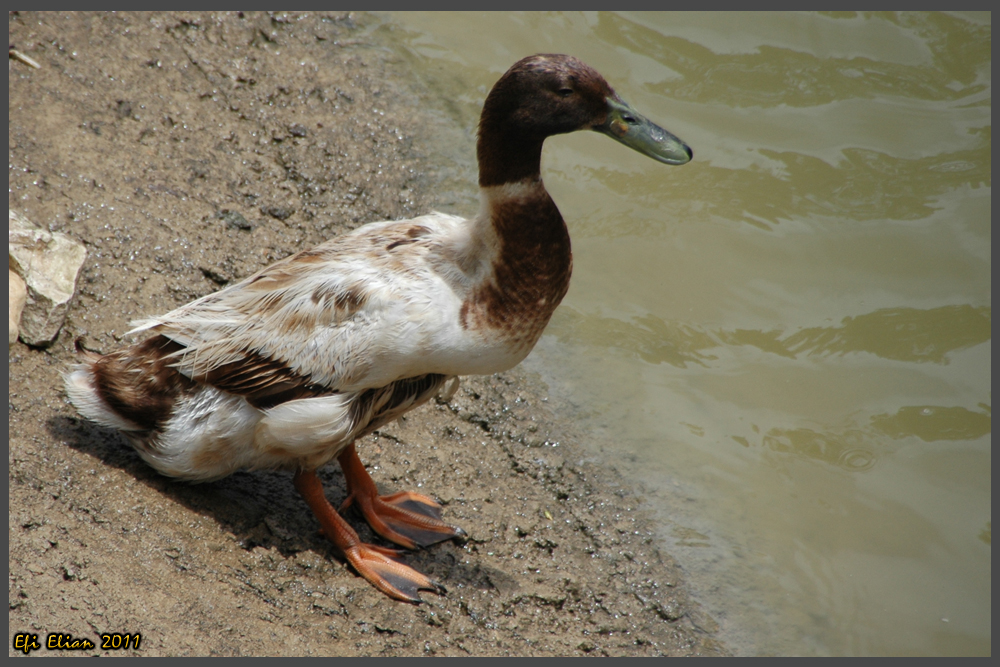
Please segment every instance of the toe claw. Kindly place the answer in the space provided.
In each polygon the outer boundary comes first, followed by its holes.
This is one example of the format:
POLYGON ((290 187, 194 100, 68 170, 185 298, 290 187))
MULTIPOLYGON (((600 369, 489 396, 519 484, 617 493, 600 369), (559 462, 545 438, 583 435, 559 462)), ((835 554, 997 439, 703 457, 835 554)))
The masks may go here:
POLYGON ((464 543, 468 538, 467 532, 458 527, 447 524, 441 518, 441 506, 427 496, 404 491, 385 496, 352 494, 350 497, 356 508, 365 518, 374 531, 384 538, 408 549, 424 548, 452 538, 464 543))
POLYGON ((357 572, 384 593, 398 600, 414 603, 422 603, 418 593, 421 589, 440 594, 446 593, 444 586, 421 573, 400 562, 385 555, 382 548, 362 543, 344 552, 348 560, 357 572))

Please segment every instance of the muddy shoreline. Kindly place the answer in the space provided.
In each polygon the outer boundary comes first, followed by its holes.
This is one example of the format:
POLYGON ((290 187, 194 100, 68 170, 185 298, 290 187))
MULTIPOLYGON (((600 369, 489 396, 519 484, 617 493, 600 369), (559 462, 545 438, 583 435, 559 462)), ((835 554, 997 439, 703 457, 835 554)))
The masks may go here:
MULTIPOLYGON (((305 247, 370 221, 411 217, 432 209, 434 179, 421 168, 428 126, 414 112, 418 93, 387 51, 367 42, 372 17, 348 14, 19 14, 9 15, 10 42, 43 65, 38 71, 11 60, 9 72, 9 205, 39 225, 83 241, 89 252, 66 324, 55 344, 41 351, 16 342, 9 354, 9 634, 24 632, 45 636, 59 631, 97 643, 87 654, 197 655, 715 655, 727 652, 714 637, 714 623, 689 599, 675 561, 657 549, 650 523, 626 481, 588 461, 569 425, 547 408, 544 385, 519 370, 484 378, 466 378, 450 404, 430 403, 358 444, 359 453, 383 490, 420 489, 441 499, 446 518, 466 528, 471 540, 407 554, 407 562, 448 586, 447 596, 424 595, 423 606, 391 602, 342 565, 284 472, 239 473, 213 484, 189 485, 164 478, 145 466, 121 436, 78 419, 62 394, 60 374, 73 362, 75 337, 104 352, 124 344, 130 320, 175 308, 305 247), (142 635, 139 649, 104 651, 99 635, 112 632, 142 635)), ((344 479, 335 465, 320 471, 332 503, 344 498, 344 479)), ((347 514, 364 539, 376 540, 355 514, 347 514)))

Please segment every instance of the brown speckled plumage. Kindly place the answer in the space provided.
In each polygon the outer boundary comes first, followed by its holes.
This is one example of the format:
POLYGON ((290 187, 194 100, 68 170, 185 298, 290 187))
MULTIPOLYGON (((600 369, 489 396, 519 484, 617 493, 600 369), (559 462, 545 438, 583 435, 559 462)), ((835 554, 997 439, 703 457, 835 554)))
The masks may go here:
POLYGON ((558 209, 539 181, 536 188, 525 188, 527 196, 512 198, 492 208, 491 217, 500 239, 500 249, 492 263, 492 279, 483 283, 465 299, 462 305, 461 315, 463 327, 493 330, 506 337, 516 346, 534 345, 555 309, 566 294, 572 269, 572 256, 568 231, 558 209))
POLYGON ((180 350, 182 346, 164 336, 157 335, 149 338, 138 345, 97 358, 91 365, 96 390, 109 408, 137 426, 139 430, 150 433, 158 431, 169 419, 173 412, 178 397, 192 393, 197 387, 196 382, 180 373, 171 364, 169 355, 180 350))

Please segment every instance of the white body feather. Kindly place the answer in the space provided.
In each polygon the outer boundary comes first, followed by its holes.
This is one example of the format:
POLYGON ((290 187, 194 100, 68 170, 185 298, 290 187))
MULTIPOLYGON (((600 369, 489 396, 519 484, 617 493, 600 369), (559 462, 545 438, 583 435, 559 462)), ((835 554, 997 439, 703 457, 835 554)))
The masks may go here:
POLYGON ((329 259, 312 263, 297 261, 299 254, 283 260, 244 280, 159 317, 137 322, 131 334, 152 329, 186 346, 176 365, 188 377, 196 377, 240 358, 250 349, 285 363, 295 371, 332 390, 350 392, 384 385, 399 379, 430 373, 452 375, 489 374, 513 368, 531 349, 514 348, 503 336, 489 330, 463 328, 459 312, 463 303, 476 288, 490 278, 493 255, 486 224, 436 212, 416 219, 369 224, 318 246, 310 252, 329 252, 329 259), (330 299, 317 303, 313 296, 319 291, 329 294, 343 293, 357 287, 367 295, 364 305, 346 318, 330 299), (385 249, 386 241, 416 226, 429 230, 397 252, 385 249))

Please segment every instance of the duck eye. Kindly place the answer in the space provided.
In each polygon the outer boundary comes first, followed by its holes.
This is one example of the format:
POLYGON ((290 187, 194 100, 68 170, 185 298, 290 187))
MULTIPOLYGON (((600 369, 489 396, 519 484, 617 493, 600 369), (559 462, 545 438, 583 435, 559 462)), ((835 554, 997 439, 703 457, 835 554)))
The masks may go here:
POLYGON ((569 88, 562 88, 557 91, 557 94, 561 97, 567 97, 573 94, 573 90, 569 88))

